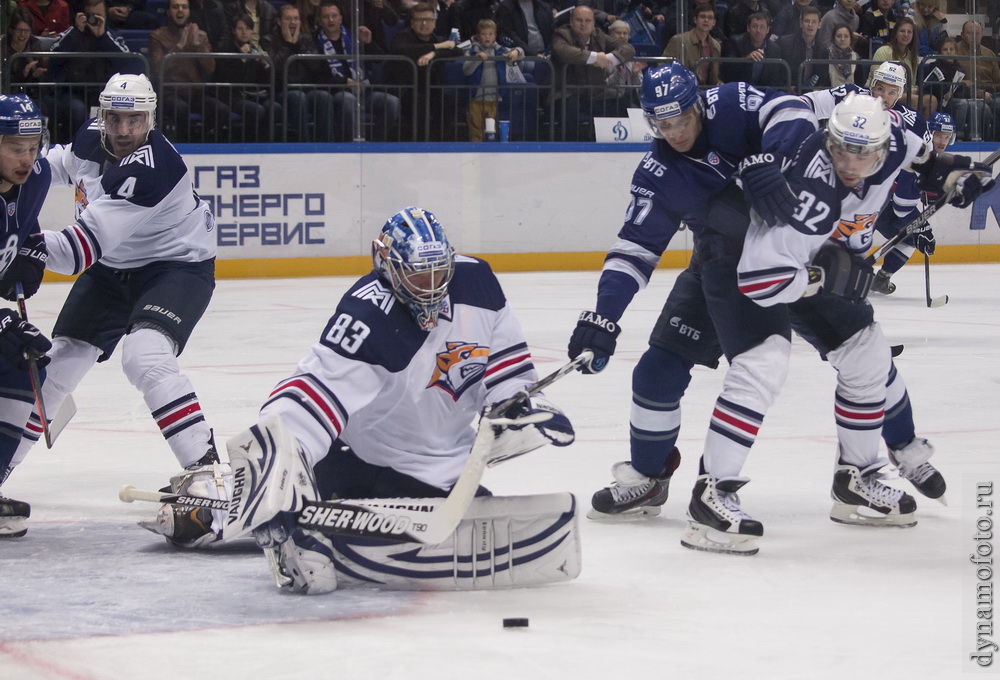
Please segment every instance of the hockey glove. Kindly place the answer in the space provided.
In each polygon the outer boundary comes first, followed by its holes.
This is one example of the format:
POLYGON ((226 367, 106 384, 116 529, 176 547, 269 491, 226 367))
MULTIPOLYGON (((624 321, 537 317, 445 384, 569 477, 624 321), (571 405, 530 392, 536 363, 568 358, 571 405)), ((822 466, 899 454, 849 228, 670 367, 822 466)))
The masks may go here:
POLYGON ((924 192, 941 194, 954 190, 954 196, 949 200, 949 204, 961 208, 971 205, 979 195, 993 187, 995 182, 992 178, 984 179, 977 173, 992 174, 992 169, 988 166, 973 162, 969 157, 947 153, 931 153, 928 161, 913 164, 912 168, 918 175, 917 185, 924 192))
POLYGON ((590 349, 593 353, 593 358, 589 363, 582 366, 579 370, 585 374, 594 374, 603 370, 616 349, 616 341, 621 329, 615 322, 595 312, 584 311, 580 314, 577 325, 572 334, 568 346, 568 355, 570 359, 574 359, 586 349, 590 349))
POLYGON ((992 176, 985 180, 979 172, 967 172, 956 177, 954 183, 954 195, 949 201, 950 205, 960 208, 965 208, 971 205, 982 194, 992 188, 996 183, 992 176))
POLYGON ((853 302, 861 302, 865 300, 873 282, 874 273, 872 264, 858 257, 854 257, 843 247, 828 241, 820 249, 815 256, 811 265, 807 267, 809 282, 804 296, 810 295, 820 289, 827 294, 839 296, 853 302))
POLYGON ((32 234, 25 239, 18 253, 0 280, 0 296, 13 302, 17 297, 15 283, 20 282, 23 288, 25 298, 29 298, 38 291, 43 277, 48 254, 46 244, 41 234, 32 234))
POLYGON ((769 227, 790 222, 799 204, 799 200, 788 185, 782 172, 784 159, 780 154, 762 153, 749 156, 740 163, 737 174, 742 181, 744 193, 748 204, 769 227))
POLYGON ((914 247, 921 252, 929 256, 934 254, 936 245, 934 234, 929 223, 922 228, 913 232, 912 236, 914 247))
POLYGON ((517 430, 527 427, 534 427, 552 444, 556 446, 567 446, 575 441, 575 432, 569 420, 563 412, 543 397, 536 395, 519 402, 512 406, 502 417, 516 420, 520 418, 542 414, 551 415, 548 419, 528 425, 521 425, 513 424, 506 427, 517 430))
POLYGON ((48 364, 50 360, 45 354, 52 346, 50 341, 33 325, 20 319, 11 309, 0 309, 0 354, 12 365, 21 370, 28 370, 28 357, 37 359, 37 364, 40 369, 48 364))

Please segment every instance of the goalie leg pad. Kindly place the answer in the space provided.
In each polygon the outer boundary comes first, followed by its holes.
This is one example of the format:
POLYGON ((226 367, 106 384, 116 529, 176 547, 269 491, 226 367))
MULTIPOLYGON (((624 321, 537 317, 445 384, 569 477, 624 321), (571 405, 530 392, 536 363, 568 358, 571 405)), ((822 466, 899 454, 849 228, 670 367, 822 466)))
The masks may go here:
POLYGON ((304 453, 296 440, 284 426, 280 416, 273 415, 227 441, 227 448, 233 472, 232 494, 224 528, 224 538, 230 540, 243 536, 283 511, 300 512, 306 500, 317 500, 316 484, 312 468, 305 460, 304 453))
POLYGON ((330 540, 320 532, 296 529, 287 540, 279 545, 274 553, 276 560, 268 559, 273 570, 276 566, 278 571, 274 573, 276 584, 302 594, 313 595, 325 594, 337 590, 337 576, 334 561, 334 551, 330 540))
MULTIPOLYGON (((529 496, 475 498, 457 530, 442 543, 432 546, 419 546, 360 541, 340 536, 333 537, 340 587, 441 591, 487 590, 532 586, 571 580, 580 575, 581 557, 576 499, 570 492, 529 496)), ((442 499, 420 499, 421 503, 439 503, 442 499)))

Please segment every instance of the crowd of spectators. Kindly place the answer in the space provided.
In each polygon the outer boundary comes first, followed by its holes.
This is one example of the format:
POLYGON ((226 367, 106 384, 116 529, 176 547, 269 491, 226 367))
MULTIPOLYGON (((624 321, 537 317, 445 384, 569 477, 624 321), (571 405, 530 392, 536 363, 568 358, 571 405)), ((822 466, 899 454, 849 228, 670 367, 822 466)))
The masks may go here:
POLYGON ((504 91, 524 83, 553 84, 550 93, 530 100, 542 116, 551 109, 560 140, 592 139, 594 116, 620 117, 634 105, 647 59, 673 58, 685 64, 705 87, 738 80, 798 92, 850 83, 864 85, 872 65, 888 59, 905 65, 911 81, 903 101, 927 117, 940 109, 954 116, 960 139, 971 138, 975 130, 993 136, 1000 107, 993 95, 1000 86, 1000 71, 995 52, 983 44, 983 24, 972 19, 960 27, 949 24, 943 0, 805 0, 556 0, 364 0, 353 11, 349 0, 11 0, 3 49, 5 86, 33 94, 50 116, 54 140, 65 142, 90 115, 98 87, 113 73, 146 71, 165 94, 162 125, 175 141, 351 141, 360 138, 378 141, 483 138, 486 119, 496 119, 504 91), (460 108, 445 110, 443 91, 465 87, 460 108), (461 124, 463 135, 449 137, 447 129, 461 124), (39 58, 20 55, 39 52, 66 54, 39 58), (362 60, 354 60, 356 40, 362 60))

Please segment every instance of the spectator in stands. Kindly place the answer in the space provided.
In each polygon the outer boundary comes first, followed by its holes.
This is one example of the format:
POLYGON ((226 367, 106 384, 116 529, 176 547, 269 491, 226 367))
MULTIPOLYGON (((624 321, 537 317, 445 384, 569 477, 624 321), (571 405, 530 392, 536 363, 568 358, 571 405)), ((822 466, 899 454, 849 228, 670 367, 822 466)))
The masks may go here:
POLYGON ((311 36, 302 29, 297 8, 287 4, 280 6, 276 28, 262 40, 262 46, 273 60, 278 90, 283 94, 290 129, 285 131, 289 138, 303 142, 333 142, 333 97, 329 91, 315 87, 301 87, 325 82, 321 69, 326 68, 321 60, 294 60, 288 70, 288 82, 283 81, 286 62, 295 55, 318 54, 318 50, 311 36))
POLYGON ((32 19, 32 29, 33 35, 47 37, 51 37, 59 35, 70 27, 70 9, 66 0, 25 0, 19 5, 28 11, 32 19))
MULTIPOLYGON (((627 107, 639 107, 639 93, 643 80, 643 70, 648 66, 646 61, 632 60, 625 63, 608 68, 607 84, 616 88, 618 98, 625 100, 627 107)), ((609 37, 629 44, 631 36, 631 27, 625 21, 617 20, 609 28, 609 37)))
MULTIPOLYGON (((756 14, 764 14, 767 18, 769 27, 773 18, 765 3, 760 0, 739 0, 729 8, 725 16, 724 28, 723 32, 727 38, 734 38, 745 33, 748 29, 750 16, 756 14)), ((722 41, 724 46, 723 51, 725 51, 725 45, 726 41, 722 41)))
MULTIPOLYGON (((594 20, 595 26, 603 32, 607 30, 611 23, 619 18, 617 13, 617 9, 618 4, 617 0, 562 0, 560 10, 570 9, 581 5, 591 8, 594 14, 594 20)), ((556 21, 557 27, 568 24, 572 16, 571 12, 568 17, 565 15, 560 16, 556 21)))
POLYGON ((190 20, 189 0, 169 0, 166 25, 152 32, 149 37, 149 58, 153 73, 162 85, 171 84, 164 93, 163 101, 165 122, 168 128, 173 130, 171 138, 178 142, 199 141, 221 141, 228 132, 231 110, 217 98, 206 92, 205 81, 215 73, 216 61, 208 56, 193 58, 185 57, 163 60, 169 54, 207 54, 213 51, 206 33, 190 20), (196 136, 193 113, 202 120, 202 134, 196 136))
POLYGON ((945 13, 946 0, 916 0, 916 11, 913 16, 915 27, 918 56, 922 57, 938 53, 943 39, 948 36, 945 26, 947 19, 945 13))
POLYGON ((190 21, 195 24, 207 34, 210 45, 218 50, 227 41, 230 34, 230 26, 227 22, 224 6, 220 0, 190 0, 190 21))
MULTIPOLYGON (((833 37, 835 28, 841 25, 847 25, 852 34, 851 47, 857 42, 865 39, 858 31, 860 21, 859 4, 857 0, 838 0, 836 5, 822 16, 819 30, 817 36, 817 41, 821 53, 825 53, 834 42, 833 37)), ((868 54, 867 48, 864 48, 866 54, 868 54)))
POLYGON ((154 30, 160 26, 159 22, 154 15, 144 11, 145 4, 144 0, 106 0, 108 27, 113 30, 154 30))
POLYGON ((280 114, 269 87, 271 82, 271 68, 268 60, 260 57, 267 55, 262 48, 253 46, 250 42, 253 19, 247 14, 236 15, 227 40, 223 41, 219 51, 226 53, 239 53, 247 56, 240 59, 217 58, 216 80, 221 83, 233 83, 228 101, 231 110, 240 115, 243 125, 242 142, 271 142, 270 135, 271 114, 273 110, 275 121, 280 121, 280 114))
MULTIPOLYGON (((421 0, 424 2, 428 2, 434 9, 436 16, 435 26, 432 29, 432 33, 437 36, 450 36, 451 29, 458 27, 458 20, 455 0, 421 0)), ((409 10, 411 16, 413 10, 417 3, 412 0, 403 0, 402 5, 403 10, 409 10)))
POLYGON ((770 16, 762 11, 749 15, 745 33, 739 34, 726 41, 721 54, 725 57, 746 59, 739 63, 723 63, 720 69, 720 76, 723 82, 748 82, 757 86, 766 86, 784 88, 790 85, 788 75, 779 64, 763 64, 762 59, 781 59, 781 52, 776 43, 769 39, 770 29, 770 16))
POLYGON ((527 56, 541 57, 551 52, 551 43, 554 30, 553 7, 543 0, 501 0, 497 9, 496 20, 498 27, 498 42, 509 48, 518 48, 527 56))
POLYGON ((817 7, 817 0, 794 0, 790 3, 784 3, 772 22, 771 32, 776 38, 799 33, 801 25, 801 10, 806 7, 817 7))
POLYGON ((975 69, 972 60, 959 58, 957 61, 959 70, 965 73, 965 84, 969 92, 984 103, 985 111, 982 122, 984 126, 983 135, 990 136, 994 129, 994 122, 997 115, 998 103, 996 96, 1000 82, 1000 64, 991 58, 998 56, 991 50, 981 45, 983 30, 982 23, 970 20, 963 24, 961 36, 956 48, 956 54, 960 57, 978 56, 988 58, 975 61, 975 69), (974 71, 978 83, 974 86, 973 81, 974 71))
POLYGON ((937 97, 939 101, 939 110, 946 111, 952 116, 959 139, 967 141, 970 139, 970 108, 976 107, 975 113, 977 124, 981 127, 986 105, 982 100, 971 101, 971 88, 964 83, 965 75, 954 57, 957 52, 957 39, 946 35, 939 46, 941 57, 927 60, 925 66, 925 77, 923 88, 937 97))
POLYGON ((299 12, 300 19, 305 31, 311 34, 315 33, 318 27, 320 0, 295 0, 295 5, 299 12))
POLYGON ((834 28, 832 41, 828 48, 828 58, 836 62, 829 65, 830 82, 831 88, 846 84, 857 84, 856 78, 858 74, 856 61, 859 57, 852 47, 854 33, 847 24, 841 24, 834 28))
POLYGON ((718 62, 697 64, 702 57, 721 57, 721 44, 709 35, 716 24, 716 10, 711 4, 698 4, 694 13, 694 25, 692 29, 684 33, 673 36, 668 43, 662 56, 675 58, 696 75, 699 84, 712 86, 720 83, 718 62))
POLYGON ((227 0, 224 9, 227 25, 232 25, 237 15, 245 13, 251 17, 254 23, 250 44, 256 47, 262 47, 262 39, 274 31, 277 15, 275 8, 268 0, 227 0))
POLYGON ((104 0, 86 0, 83 10, 75 15, 72 27, 62 33, 52 45, 51 51, 65 53, 88 53, 99 52, 108 54, 108 58, 70 58, 52 57, 47 78, 61 85, 53 90, 51 95, 41 97, 43 106, 54 122, 54 143, 68 143, 76 131, 89 117, 90 107, 96 106, 99 93, 103 87, 90 88, 83 84, 104 83, 115 73, 141 73, 143 66, 142 60, 122 58, 131 53, 122 39, 113 35, 106 27, 106 11, 104 0))
POLYGON ((593 131, 590 122, 594 116, 624 116, 627 101, 619 95, 618 89, 607 86, 607 69, 629 62, 635 57, 635 48, 627 43, 609 36, 596 28, 593 9, 586 5, 579 5, 572 10, 569 25, 555 29, 552 46, 552 55, 558 83, 565 102, 565 136, 570 141, 579 141, 584 137, 582 123, 591 126, 590 135, 593 131))
POLYGON ((496 23, 489 19, 482 19, 478 23, 476 33, 471 42, 469 56, 478 57, 481 61, 470 60, 463 62, 462 68, 468 84, 477 86, 471 97, 467 117, 469 129, 470 141, 481 142, 485 140, 485 122, 487 118, 498 119, 498 105, 501 99, 501 88, 507 84, 505 62, 496 61, 486 62, 492 57, 504 56, 508 62, 514 62, 524 56, 518 48, 510 49, 496 43, 496 23))
MULTIPOLYGON (((390 0, 363 0, 360 7, 360 23, 368 28, 372 36, 372 43, 387 53, 389 49, 389 44, 386 37, 386 27, 396 27, 400 20, 400 15, 390 0)), ((344 22, 344 26, 351 31, 351 9, 349 0, 339 0, 338 2, 344 22)))
POLYGON ((463 54, 454 41, 434 35, 435 20, 433 4, 421 2, 412 8, 410 14, 410 26, 395 35, 390 52, 410 59, 417 67, 417 89, 415 97, 412 88, 414 70, 404 63, 396 61, 386 62, 386 82, 402 87, 403 119, 405 124, 412 120, 411 112, 416 108, 418 119, 418 129, 409 132, 413 139, 423 139, 424 124, 430 126, 430 140, 440 139, 442 130, 440 121, 441 107, 441 94, 436 92, 431 93, 428 86, 442 83, 443 69, 431 69, 431 62, 438 57, 457 57, 463 54), (423 118, 430 97, 430 120, 423 118))
POLYGON ((917 80, 919 59, 917 55, 914 37, 914 20, 909 17, 902 17, 897 22, 890 36, 889 42, 878 49, 871 59, 878 62, 889 61, 901 63, 908 69, 908 91, 904 93, 904 102, 921 112, 925 119, 929 118, 933 112, 937 110, 937 98, 929 94, 920 97, 920 88, 917 80))
POLYGON ((871 0, 870 4, 860 18, 858 32, 866 37, 869 45, 868 55, 872 54, 880 47, 888 42, 889 35, 898 20, 902 16, 894 6, 894 0, 871 0))
POLYGON ((800 94, 816 89, 826 88, 830 86, 829 70, 826 65, 812 65, 805 62, 814 59, 825 59, 828 54, 819 51, 816 39, 820 23, 820 12, 816 7, 806 6, 800 10, 800 28, 798 32, 778 38, 777 43, 781 53, 781 58, 787 62, 791 71, 794 92, 800 94))
MULTIPOLYGON (((372 90, 366 77, 365 62, 354 63, 352 37, 343 24, 342 12, 335 0, 322 0, 318 20, 317 43, 320 53, 340 57, 327 60, 326 82, 343 87, 336 89, 333 94, 335 118, 335 136, 338 141, 353 141, 355 134, 355 114, 358 96, 362 96, 363 110, 371 116, 373 122, 372 141, 388 141, 398 135, 399 118, 401 105, 398 97, 382 91, 372 90)), ((384 54, 384 50, 373 41, 370 29, 362 24, 357 31, 363 55, 371 56, 384 54)))
POLYGON ((12 58, 16 53, 29 52, 43 52, 39 39, 32 34, 32 18, 26 7, 18 6, 11 14, 7 34, 7 39, 3 45, 3 63, 8 65, 11 70, 10 76, 12 84, 34 83, 43 78, 47 70, 44 63, 36 59, 18 59, 12 62, 12 58))

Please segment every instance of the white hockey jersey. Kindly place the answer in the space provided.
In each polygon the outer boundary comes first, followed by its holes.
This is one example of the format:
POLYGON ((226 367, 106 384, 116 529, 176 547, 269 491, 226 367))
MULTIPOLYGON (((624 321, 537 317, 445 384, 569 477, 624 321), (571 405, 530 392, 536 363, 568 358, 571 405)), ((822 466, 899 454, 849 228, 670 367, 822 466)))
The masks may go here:
POLYGON ((362 460, 391 468, 442 489, 450 488, 464 467, 476 433, 471 426, 483 406, 508 398, 537 379, 525 338, 488 263, 459 255, 449 290, 448 308, 440 315, 438 326, 428 332, 420 329, 410 313, 373 272, 359 280, 343 297, 320 338, 290 377, 278 384, 261 410, 262 418, 277 412, 303 447, 311 465, 323 458, 337 438, 347 443, 362 460))
POLYGON ((785 173, 789 184, 801 202, 792 223, 772 228, 755 219, 749 227, 738 269, 739 289, 746 295, 762 306, 793 302, 803 296, 808 282, 806 267, 826 240, 832 238, 841 242, 853 253, 864 254, 871 247, 876 219, 890 200, 896 176, 927 150, 922 138, 904 126, 898 115, 891 111, 892 135, 887 159, 879 171, 854 188, 845 187, 837 177, 821 131, 810 136, 802 145, 791 168, 785 173))
POLYGON ((43 231, 49 253, 47 268, 63 274, 80 273, 98 261, 117 269, 133 269, 158 261, 198 262, 214 258, 216 253, 215 217, 194 191, 191 177, 179 153, 158 130, 151 131, 146 143, 126 158, 116 162, 101 146, 101 135, 96 119, 77 133, 72 144, 54 146, 46 157, 52 168, 52 185, 69 185, 75 188, 76 222, 62 231, 43 231))

